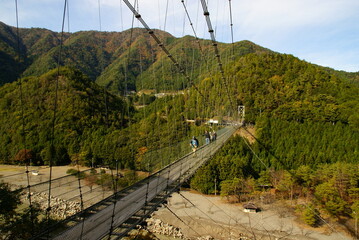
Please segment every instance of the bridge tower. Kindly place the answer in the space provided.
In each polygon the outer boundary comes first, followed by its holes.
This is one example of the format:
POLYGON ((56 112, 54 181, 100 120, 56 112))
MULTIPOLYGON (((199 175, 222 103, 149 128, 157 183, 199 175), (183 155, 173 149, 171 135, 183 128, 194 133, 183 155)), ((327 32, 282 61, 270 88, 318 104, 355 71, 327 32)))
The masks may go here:
POLYGON ((239 105, 238 108, 238 118, 240 125, 243 125, 244 124, 245 116, 245 106, 243 105, 239 105))

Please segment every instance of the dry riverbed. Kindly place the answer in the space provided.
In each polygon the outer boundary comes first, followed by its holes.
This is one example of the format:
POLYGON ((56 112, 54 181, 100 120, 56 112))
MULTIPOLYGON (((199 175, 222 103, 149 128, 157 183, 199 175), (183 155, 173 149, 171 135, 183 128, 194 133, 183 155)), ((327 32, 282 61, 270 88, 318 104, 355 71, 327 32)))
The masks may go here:
MULTIPOLYGON (((300 224, 296 217, 289 208, 278 202, 273 204, 261 205, 262 211, 255 213, 245 213, 241 204, 229 204, 217 196, 206 196, 190 191, 181 191, 180 194, 174 194, 168 201, 168 208, 163 207, 153 214, 153 219, 158 219, 164 223, 180 229, 184 236, 190 239, 270 239, 316 240, 348 240, 352 238, 347 235, 340 226, 324 226, 320 228, 313 228, 300 224)), ((157 233, 157 237, 161 239, 174 239, 157 233)))
MULTIPOLYGON (((179 194, 175 193, 168 201, 167 207, 163 207, 153 214, 152 225, 152 229, 158 238, 163 240, 176 239, 170 235, 173 232, 184 239, 274 239, 311 240, 348 240, 352 238, 345 234, 344 230, 340 226, 331 224, 330 226, 326 225, 320 228, 312 228, 301 224, 291 210, 282 203, 278 202, 271 204, 260 204, 262 211, 255 213, 245 213, 241 204, 230 204, 226 202, 218 196, 205 196, 192 191, 183 190, 179 194), (166 232, 166 235, 160 234, 166 232)), ((23 166, 0 165, 0 181, 11 183, 17 186, 27 186, 28 179, 23 166)), ((49 167, 30 167, 29 180, 31 185, 49 180, 50 172, 49 167), (32 170, 37 171, 37 175, 32 175, 32 170)), ((69 166, 52 167, 52 179, 67 176, 66 171, 70 168, 78 168, 69 166)), ((87 168, 80 168, 81 171, 87 168)))

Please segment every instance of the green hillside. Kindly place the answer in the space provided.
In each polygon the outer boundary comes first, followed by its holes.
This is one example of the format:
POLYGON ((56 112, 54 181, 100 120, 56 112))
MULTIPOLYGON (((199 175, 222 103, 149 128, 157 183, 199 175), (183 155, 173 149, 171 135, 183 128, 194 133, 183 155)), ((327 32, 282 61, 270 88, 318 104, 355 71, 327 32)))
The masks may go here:
MULTIPOLYGON (((357 131, 359 122, 358 91, 359 82, 357 73, 347 73, 311 64, 289 55, 275 53, 248 41, 243 41, 232 44, 218 44, 225 72, 224 81, 218 71, 218 65, 211 42, 207 40, 196 41, 192 36, 177 38, 158 30, 154 31, 194 83, 198 86, 199 91, 190 88, 190 84, 178 71, 145 30, 137 28, 120 33, 91 31, 65 34, 61 59, 61 64, 77 70, 68 76, 69 83, 81 82, 75 95, 62 93, 66 100, 63 107, 66 117, 58 119, 60 126, 71 129, 71 134, 67 135, 62 130, 58 141, 70 157, 79 153, 86 164, 95 159, 100 163, 122 157, 124 165, 138 161, 137 153, 144 147, 149 150, 161 147, 163 138, 168 143, 185 138, 195 128, 187 126, 185 119, 206 119, 214 117, 221 118, 235 114, 237 105, 246 105, 246 122, 254 124, 265 122, 259 119, 278 120, 301 126, 307 122, 320 123, 336 126, 343 126, 344 131, 357 131), (115 101, 118 106, 112 110, 119 112, 121 120, 109 116, 114 122, 108 123, 112 131, 103 129, 106 125, 103 121, 104 91, 98 84, 113 93, 123 95, 125 91, 147 89, 179 93, 178 90, 187 89, 178 95, 156 100, 150 105, 136 112, 129 107, 125 107, 121 98, 115 101), (101 142, 107 142, 112 148, 117 146, 128 154, 117 154, 113 156, 102 147, 94 147, 90 140, 91 136, 101 142), (85 128, 94 122, 93 130, 90 138, 85 128), (92 135, 102 131, 100 140, 92 135), (68 103, 77 99, 77 108, 68 103), (116 134, 121 137, 124 142, 116 139, 116 134), (76 94, 83 91, 84 96, 76 94), (98 109, 95 113, 92 108, 98 109)), ((31 114, 25 112, 26 129, 29 133, 28 147, 35 151, 42 162, 45 158, 42 152, 47 147, 49 126, 51 122, 49 106, 44 109, 43 105, 53 93, 39 79, 54 78, 55 72, 47 73, 56 67, 59 51, 59 34, 43 29, 19 29, 22 60, 17 65, 17 40, 15 28, 1 24, 0 32, 1 60, 7 68, 1 72, 2 83, 13 82, 20 76, 28 76, 23 79, 26 102, 32 107, 25 107, 31 114), (31 129, 37 129, 34 134, 31 129)), ((1 137, 5 143, 2 149, 3 162, 11 162, 18 151, 26 146, 20 147, 20 137, 10 133, 20 131, 19 100, 19 89, 16 83, 4 85, 1 89, 2 117, 4 133, 1 137), (11 122, 5 119, 18 119, 11 122)), ((128 105, 134 104, 141 105, 145 97, 131 96, 128 100, 128 105)), ((273 124, 263 127, 259 124, 258 129, 268 131, 273 124)), ((289 161, 287 167, 295 166, 289 161)))
MULTIPOLYGON (((126 127, 128 122, 128 111, 123 110, 128 108, 123 100, 107 92, 84 76, 81 72, 76 70, 62 69, 58 82, 57 102, 54 138, 55 153, 62 155, 56 158, 55 165, 70 163, 70 158, 79 153, 79 149, 83 142, 96 140, 95 135, 98 139, 109 131, 126 127)), ((23 98, 23 105, 20 101, 20 89, 17 82, 7 84, 0 88, 0 137, 2 144, 0 150, 0 158, 2 163, 19 163, 16 154, 23 149, 29 149, 34 153, 33 164, 43 164, 49 162, 49 149, 52 138, 53 119, 55 103, 55 87, 57 76, 57 69, 38 77, 27 77, 22 80, 23 98), (23 131, 23 119, 25 126, 25 133, 23 131), (26 136, 26 141, 22 140, 24 135, 26 136)))
MULTIPOLYGON (((25 65, 24 60, 20 61, 18 59, 18 47, 16 35, 12 28, 0 22, 0 86, 6 83, 15 81, 19 77, 20 73, 18 72, 24 71, 25 65)), ((24 50, 24 45, 20 44, 21 54, 24 50)))
MULTIPOLYGON (((228 78, 227 83, 231 99, 237 105, 246 105, 246 120, 254 123, 259 116, 264 115, 290 121, 302 122, 305 120, 310 120, 335 123, 340 122, 351 125, 354 130, 357 126, 358 110, 358 102, 357 97, 359 92, 357 82, 339 75, 330 73, 321 67, 307 63, 289 55, 274 53, 261 53, 257 54, 248 54, 239 58, 232 64, 228 64, 225 68, 226 74, 228 78)), ((206 94, 205 98, 199 98, 198 104, 207 106, 207 110, 201 112, 205 113, 215 106, 219 106, 218 110, 222 109, 226 112, 231 111, 225 86, 218 74, 211 79, 209 78, 204 79, 199 86, 202 89, 206 89, 206 94), (219 100, 218 96, 222 96, 219 100)))
MULTIPOLYGON (((170 60, 160 49, 145 29, 136 28, 122 32, 100 32, 92 31, 71 33, 64 33, 63 46, 61 54, 61 65, 78 69, 100 85, 117 94, 122 94, 126 90, 156 89, 157 91, 166 90, 181 90, 187 88, 190 84, 183 75, 179 73, 170 60)), ((0 85, 16 80, 20 76, 39 76, 56 67, 60 52, 59 46, 61 34, 44 29, 19 29, 19 36, 21 60, 17 60, 18 49, 16 28, 0 23, 0 61, 4 62, 0 78, 0 85)), ((199 83, 201 78, 209 73, 214 74, 217 70, 217 63, 211 41, 202 39, 197 43, 193 37, 187 36, 180 38, 176 38, 165 32, 155 29, 155 34, 159 38, 185 71, 194 83, 199 83)), ((270 51, 247 41, 242 41, 233 45, 220 43, 219 47, 224 63, 232 61, 233 52, 238 57, 249 53, 270 51)))
MULTIPOLYGON (((327 222, 330 216, 336 219, 356 217, 355 212, 358 211, 359 170, 359 99, 359 87, 356 74, 340 72, 307 63, 289 55, 274 53, 247 54, 237 59, 236 63, 225 66, 228 79, 227 83, 232 101, 246 107, 246 122, 248 126, 254 126, 255 132, 251 137, 255 140, 251 143, 244 137, 235 136, 204 166, 196 174, 191 180, 191 188, 210 195, 216 191, 224 197, 234 196, 237 202, 259 201, 272 202, 274 198, 284 200, 291 200, 291 206, 296 209, 303 222, 314 227, 323 225, 323 215, 327 222), (275 195, 269 193, 265 188, 273 188, 275 195), (307 204, 300 204, 305 197, 307 204)), ((212 78, 204 79, 199 86, 201 90, 206 89, 204 99, 195 91, 188 108, 193 110, 189 113, 193 116, 223 115, 233 111, 223 81, 216 75, 212 78), (195 105, 203 106, 205 110, 197 111, 195 105)), ((242 129, 241 135, 251 135, 242 129)), ((348 227, 348 232, 354 229, 348 227)))

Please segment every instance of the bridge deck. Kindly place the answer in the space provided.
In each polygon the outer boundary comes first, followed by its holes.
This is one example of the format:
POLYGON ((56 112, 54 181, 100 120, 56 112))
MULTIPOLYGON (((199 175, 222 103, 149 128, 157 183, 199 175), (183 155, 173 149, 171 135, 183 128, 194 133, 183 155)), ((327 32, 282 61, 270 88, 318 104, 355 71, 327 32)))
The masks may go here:
POLYGON ((110 236, 110 239, 117 239, 122 237, 131 229, 141 222, 147 217, 172 193, 178 190, 180 185, 194 174, 196 170, 216 153, 235 131, 234 127, 228 126, 224 132, 213 142, 207 145, 200 147, 195 154, 193 153, 188 154, 180 159, 133 185, 120 191, 113 195, 75 215, 67 219, 62 222, 62 230, 57 227, 50 229, 41 236, 36 236, 37 239, 41 238, 52 239, 92 239, 99 239, 110 236))

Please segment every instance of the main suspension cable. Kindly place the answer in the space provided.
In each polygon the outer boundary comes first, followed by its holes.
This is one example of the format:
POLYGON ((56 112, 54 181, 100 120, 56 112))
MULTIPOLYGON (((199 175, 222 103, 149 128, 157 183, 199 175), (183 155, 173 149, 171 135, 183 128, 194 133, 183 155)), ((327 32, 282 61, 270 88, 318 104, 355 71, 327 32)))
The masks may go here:
POLYGON ((128 7, 133 13, 134 15, 141 23, 147 30, 151 37, 155 40, 158 45, 166 54, 169 59, 170 57, 170 59, 177 68, 179 72, 183 74, 185 78, 189 81, 190 85, 195 88, 196 92, 197 91, 203 98, 204 96, 197 87, 194 83, 192 79, 187 75, 185 71, 182 67, 177 61, 169 52, 162 42, 160 40, 155 34, 154 32, 147 24, 142 18, 141 16, 135 9, 128 0, 123 0, 128 7))
POLYGON ((230 20, 231 36, 232 52, 232 57, 234 57, 234 41, 233 26, 233 22, 232 11, 232 7, 231 0, 229 0, 229 6, 230 16, 230 20))
POLYGON ((221 73, 221 78, 225 86, 226 92, 227 95, 229 100, 231 109, 235 112, 235 107, 232 100, 229 90, 228 84, 225 78, 224 73, 223 65, 221 59, 218 48, 218 44, 215 38, 214 32, 209 15, 210 15, 207 5, 205 0, 201 0, 202 8, 203 8, 204 16, 205 16, 208 28, 208 31, 210 34, 212 42, 212 46, 213 46, 215 51, 215 55, 217 59, 218 64, 220 73, 221 73))

